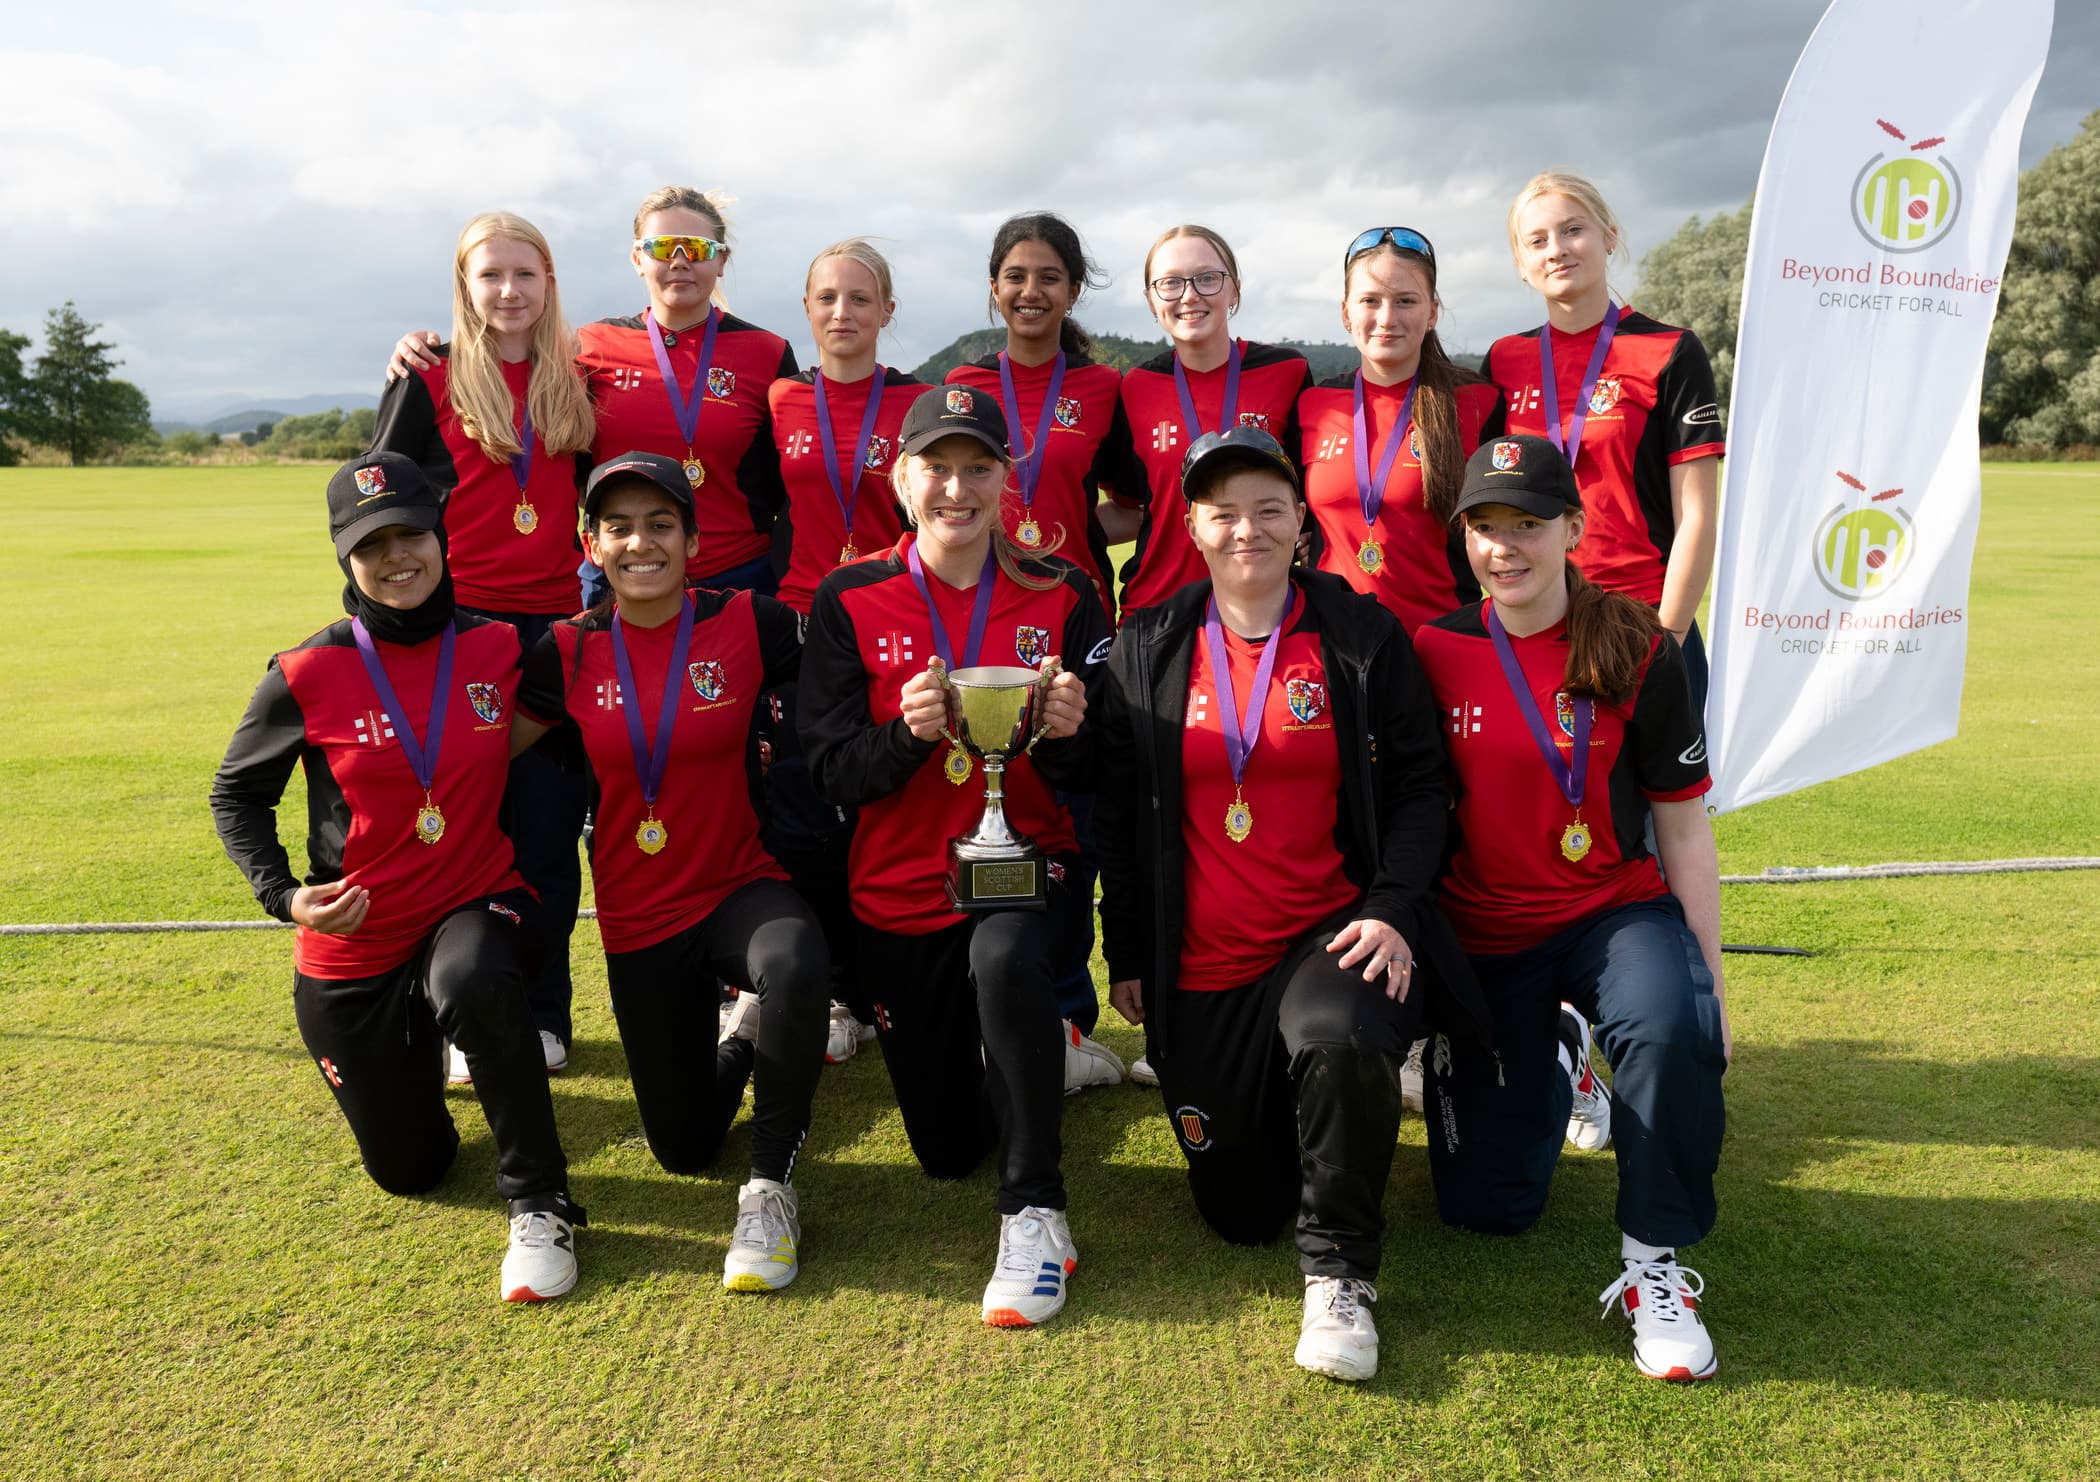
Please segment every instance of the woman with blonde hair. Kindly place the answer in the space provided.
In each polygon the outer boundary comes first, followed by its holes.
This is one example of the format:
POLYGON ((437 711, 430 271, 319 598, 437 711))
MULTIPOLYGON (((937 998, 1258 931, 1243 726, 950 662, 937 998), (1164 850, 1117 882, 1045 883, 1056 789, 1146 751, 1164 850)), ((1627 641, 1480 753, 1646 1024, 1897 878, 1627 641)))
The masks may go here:
MULTIPOLYGON (((577 455, 590 448, 597 428, 592 402, 576 360, 576 339, 562 315, 549 245, 534 224, 508 211, 477 214, 462 230, 454 255, 452 340, 432 347, 425 364, 384 387, 372 447, 412 458, 445 497, 450 566, 462 611, 512 624, 526 652, 551 625, 574 610, 577 558, 577 455)), ((529 996, 548 1071, 566 1066, 572 992, 566 947, 578 906, 581 876, 575 847, 586 807, 582 777, 547 753, 529 752, 512 761, 504 812, 521 873, 539 894, 552 940, 529 996)), ((454 1049, 449 1068, 455 1084, 468 1080, 467 1059, 454 1049)))

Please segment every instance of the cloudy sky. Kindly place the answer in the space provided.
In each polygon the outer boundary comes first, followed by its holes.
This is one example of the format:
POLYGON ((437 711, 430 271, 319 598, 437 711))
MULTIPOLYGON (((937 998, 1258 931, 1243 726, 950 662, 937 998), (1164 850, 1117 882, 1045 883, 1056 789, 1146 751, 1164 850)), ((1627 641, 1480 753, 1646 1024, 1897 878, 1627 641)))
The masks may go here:
MULTIPOLYGON (((626 258, 634 203, 666 181, 730 190, 737 252, 727 283, 737 312, 809 346, 797 298, 811 253, 845 234, 875 236, 897 267, 899 311, 888 359, 907 367, 985 318, 985 253, 996 224, 1010 212, 1045 206, 1072 218, 1113 283, 1082 302, 1091 327, 1150 333, 1139 281, 1143 252, 1163 226, 1190 219, 1218 227, 1237 247, 1245 280, 1244 334, 1338 339, 1339 255, 1353 233, 1372 224, 1414 224, 1439 243, 1447 344, 1473 349, 1540 316, 1510 268, 1501 223, 1514 189, 1542 167, 1574 168, 1599 181, 1627 226, 1635 257, 1693 216, 1737 208, 1752 192, 1773 110, 1824 0, 1584 0, 1584 4, 1422 3, 995 4, 863 3, 302 6, 174 3, 14 7, 0 44, 0 326, 35 335, 46 309, 68 298, 104 329, 161 417, 206 414, 272 397, 376 390, 388 345, 403 328, 448 325, 450 253, 463 221, 492 206, 520 210, 547 231, 571 319, 637 312, 645 301, 626 258)), ((2100 4, 2060 0, 2048 69, 2026 128, 2023 167, 2070 137, 2100 98, 2100 4)), ((1987 15, 1989 0, 1916 0, 1921 14, 1939 5, 1987 15)))

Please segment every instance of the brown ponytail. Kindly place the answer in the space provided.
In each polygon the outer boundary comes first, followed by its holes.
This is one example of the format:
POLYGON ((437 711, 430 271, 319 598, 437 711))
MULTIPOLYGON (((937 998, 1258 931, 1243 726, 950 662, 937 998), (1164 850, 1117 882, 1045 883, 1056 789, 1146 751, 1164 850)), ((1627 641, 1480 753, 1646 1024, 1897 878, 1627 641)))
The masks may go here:
POLYGON ((1417 373, 1417 385, 1412 416, 1421 433, 1421 472, 1424 508, 1441 524, 1452 520, 1462 487, 1468 450, 1461 445, 1456 393, 1459 387, 1479 382, 1484 378, 1454 363, 1444 349, 1434 328, 1423 337, 1417 373))
POLYGON ((1662 624, 1656 612, 1633 598, 1595 586, 1570 563, 1566 569, 1569 603, 1567 623, 1569 650, 1563 686, 1570 695, 1589 697, 1616 705, 1632 700, 1662 624))

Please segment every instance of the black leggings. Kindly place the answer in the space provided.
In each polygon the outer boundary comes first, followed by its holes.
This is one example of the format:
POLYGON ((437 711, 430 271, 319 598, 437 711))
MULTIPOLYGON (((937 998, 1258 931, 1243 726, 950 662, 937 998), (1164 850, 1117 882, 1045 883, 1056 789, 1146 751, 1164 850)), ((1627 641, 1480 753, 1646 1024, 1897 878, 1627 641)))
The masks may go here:
POLYGON ((365 1169, 380 1187, 395 1194, 418 1194, 439 1184, 460 1143, 444 1095, 443 1046, 447 1037, 464 1053, 498 1153, 497 1191, 509 1201, 558 1194, 566 1188, 566 1164, 557 1133, 540 1043, 527 1005, 527 986, 537 969, 540 945, 535 901, 522 889, 468 902, 442 918, 414 958, 383 974, 353 981, 294 976, 294 1006, 300 1033, 354 1134, 365 1169))
POLYGON ((804 1137, 825 1048, 830 965, 821 930, 812 911, 788 883, 766 878, 741 887, 698 923, 651 947, 607 955, 611 998, 648 1144, 663 1169, 674 1174, 695 1175, 711 1165, 741 1103, 745 1079, 754 1079, 751 1174, 787 1183, 804 1137), (737 1038, 718 1044, 716 976, 758 996, 761 1008, 757 1046, 737 1038), (714 1074, 700 1070, 711 1049, 714 1074))

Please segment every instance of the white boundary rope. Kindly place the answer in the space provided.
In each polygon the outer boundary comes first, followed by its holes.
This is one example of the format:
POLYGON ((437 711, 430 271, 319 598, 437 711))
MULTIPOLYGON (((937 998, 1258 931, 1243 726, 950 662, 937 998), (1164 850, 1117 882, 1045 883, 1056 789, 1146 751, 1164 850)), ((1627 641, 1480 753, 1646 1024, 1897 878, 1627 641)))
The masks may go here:
MULTIPOLYGON (((2045 872, 2100 869, 2100 857, 2044 857, 1960 862, 1894 862, 1863 866, 1771 867, 1756 875, 1720 875, 1723 885, 1786 885, 1879 879, 2045 872)), ((289 924, 269 919, 233 921, 172 921, 109 923, 60 923, 0 925, 0 937, 217 932, 285 929, 289 924)), ((596 919, 595 908, 578 911, 579 919, 596 919)))

